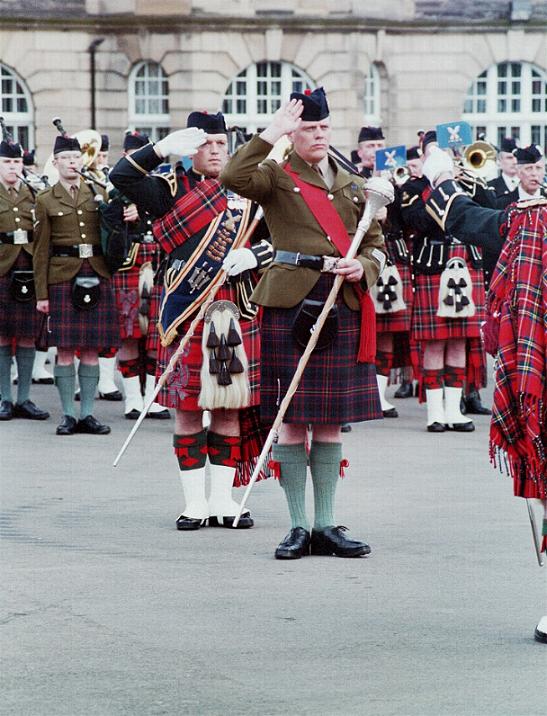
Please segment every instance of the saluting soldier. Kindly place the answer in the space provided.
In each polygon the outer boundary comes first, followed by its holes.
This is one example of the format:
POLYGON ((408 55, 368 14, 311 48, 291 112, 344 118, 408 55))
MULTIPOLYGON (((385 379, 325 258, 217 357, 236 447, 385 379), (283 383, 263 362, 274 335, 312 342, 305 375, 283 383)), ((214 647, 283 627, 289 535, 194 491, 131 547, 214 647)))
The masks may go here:
MULTIPOLYGON (((155 238, 167 255, 159 324, 162 345, 158 363, 158 374, 163 372, 196 313, 219 278, 223 265, 231 279, 221 286, 207 316, 206 326, 201 322, 158 398, 159 404, 176 409, 174 445, 186 507, 175 524, 180 531, 196 530, 205 525, 232 528, 240 505, 232 498, 232 487, 248 482, 263 442, 258 419, 259 339, 256 309, 249 302, 253 284, 251 273, 271 260, 271 246, 264 241, 234 249, 233 244, 243 242, 253 209, 250 202, 226 190, 218 178, 228 158, 228 135, 222 113, 191 112, 186 129, 176 131, 154 144, 150 144, 121 159, 110 173, 111 182, 141 210, 151 213, 155 238), (171 155, 192 157, 192 167, 186 171, 180 162, 171 175, 152 174, 153 170, 171 155), (210 495, 206 495, 205 472, 207 457, 210 465, 211 484, 210 495), (203 408, 212 410, 209 430, 203 428, 203 408), (223 314, 224 329, 219 328, 218 314, 223 314)), ((237 528, 249 528, 254 524, 249 511, 244 511, 237 528)))
POLYGON ((57 435, 71 435, 75 433, 107 434, 111 430, 92 416, 95 393, 99 378, 98 353, 115 347, 120 343, 114 298, 111 287, 110 276, 101 250, 98 203, 104 196, 96 196, 91 186, 82 180, 78 172, 82 169, 83 157, 77 140, 64 135, 56 137, 53 162, 59 174, 59 181, 38 196, 36 210, 34 265, 36 288, 37 310, 47 315, 50 342, 57 347, 57 361, 54 372, 64 417, 57 429, 57 435), (80 419, 76 421, 74 397, 75 377, 74 355, 77 350, 81 354, 78 375, 80 387, 80 419))
POLYGON ((277 559, 297 559, 309 554, 355 557, 370 553, 368 544, 348 537, 334 519, 334 497, 343 466, 340 424, 381 418, 374 363, 374 307, 365 290, 374 284, 385 263, 384 243, 378 222, 374 219, 353 260, 344 257, 365 205, 364 180, 343 170, 328 154, 331 131, 328 103, 322 87, 309 94, 292 93, 291 100, 277 111, 270 126, 238 150, 221 175, 227 187, 262 204, 275 251, 274 260, 264 274, 251 299, 262 306, 261 414, 267 422, 275 421, 279 404, 294 374, 309 333, 305 312, 322 307, 338 273, 346 279, 331 313, 330 327, 325 326, 321 335, 327 343, 312 353, 279 432, 279 442, 273 445, 272 454, 288 504, 292 529, 274 553, 277 559), (314 494, 315 513, 312 531, 306 514, 305 497, 307 471, 306 430, 311 423, 313 435, 309 456, 314 494), (282 165, 266 159, 273 145, 287 135, 295 147, 282 165))
POLYGON ((50 414, 38 408, 29 398, 35 352, 35 344, 38 334, 40 317, 36 310, 32 269, 34 199, 32 191, 20 179, 23 169, 23 152, 20 145, 11 141, 7 133, 0 145, 0 393, 2 401, 0 407, 0 420, 10 420, 15 417, 37 420, 46 420, 50 414), (17 403, 13 403, 11 383, 11 367, 14 345, 18 372, 17 403))

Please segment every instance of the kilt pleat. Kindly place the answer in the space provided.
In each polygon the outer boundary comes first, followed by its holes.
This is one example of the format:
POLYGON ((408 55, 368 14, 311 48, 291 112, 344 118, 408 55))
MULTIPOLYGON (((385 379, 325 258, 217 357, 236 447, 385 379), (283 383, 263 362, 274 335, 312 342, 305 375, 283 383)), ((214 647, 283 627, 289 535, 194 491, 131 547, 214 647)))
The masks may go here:
MULTIPOLYGON (((72 281, 66 281, 48 286, 50 309, 48 343, 63 348, 96 348, 100 351, 119 346, 120 338, 116 306, 110 280, 100 277, 100 298, 98 304, 90 310, 79 310, 74 307, 71 296, 72 290, 72 281)), ((78 275, 83 276, 97 276, 85 259, 78 275)))
MULTIPOLYGON (((337 301, 339 321, 337 337, 329 348, 312 354, 284 419, 288 423, 340 424, 382 418, 376 380, 376 370, 373 364, 357 363, 360 326, 360 314, 349 309, 339 293, 337 301)), ((292 326, 299 306, 290 309, 264 308, 261 329, 262 358, 261 363, 261 418, 266 422, 272 423, 296 369, 302 353, 292 337, 292 326)), ((307 297, 311 299, 325 301, 334 280, 333 274, 324 274, 307 297)))
MULTIPOLYGON (((174 408, 181 410, 199 410, 198 400, 201 388, 200 372, 203 361, 202 343, 203 321, 201 321, 186 347, 184 354, 178 361, 173 371, 158 395, 158 402, 165 407, 174 408)), ((260 342, 258 321, 254 319, 250 321, 240 321, 243 344, 249 366, 248 376, 251 390, 251 407, 259 404, 260 361, 260 342)), ((173 354, 179 345, 179 340, 166 347, 159 345, 158 349, 157 374, 158 378, 164 372, 173 354)), ((215 300, 229 300, 235 302, 236 298, 235 290, 225 283, 218 291, 215 300)), ((190 325, 193 317, 183 323, 179 331, 180 335, 184 336, 190 325)))
POLYGON ((441 274, 427 275, 419 274, 415 275, 415 290, 412 314, 412 322, 411 331, 412 339, 416 341, 431 340, 445 340, 455 338, 465 338, 480 337, 480 325, 485 319, 485 293, 482 269, 474 269, 468 262, 466 247, 462 245, 450 246, 448 258, 458 257, 466 260, 473 286, 473 299, 477 309, 474 316, 466 318, 446 318, 437 316, 439 291, 441 278, 441 274))
MULTIPOLYGON (((134 266, 127 270, 116 272, 112 279, 112 285, 119 316, 120 339, 139 339, 143 337, 139 321, 140 298, 139 293, 139 276, 140 270, 144 263, 153 261, 158 254, 158 245, 154 242, 139 244, 139 248, 134 266)), ((150 311, 150 319, 156 320, 150 311)), ((157 288, 161 293, 161 288, 157 288)))
POLYGON ((161 295, 162 287, 159 285, 154 285, 152 291, 150 302, 150 308, 148 329, 146 337, 146 352, 158 351, 160 347, 160 337, 158 327, 158 323, 161 300, 161 295))
POLYGON ((17 270, 32 270, 32 257, 24 251, 20 251, 16 261, 12 268, 4 275, 0 277, 0 336, 10 338, 35 340, 38 336, 41 316, 36 309, 36 298, 24 303, 16 301, 11 294, 12 271, 17 270))

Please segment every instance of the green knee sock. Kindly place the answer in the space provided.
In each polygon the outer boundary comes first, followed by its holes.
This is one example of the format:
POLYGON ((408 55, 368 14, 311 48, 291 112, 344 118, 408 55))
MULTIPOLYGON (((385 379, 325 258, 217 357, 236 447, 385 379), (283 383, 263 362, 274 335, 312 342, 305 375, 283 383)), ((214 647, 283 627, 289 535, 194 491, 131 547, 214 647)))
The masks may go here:
POLYGON ((96 390, 99 379, 99 365, 84 364, 80 362, 78 373, 80 388, 80 418, 82 419, 92 414, 96 390))
POLYGON ((63 413, 65 415, 75 417, 74 393, 75 391, 75 368, 73 363, 69 365, 55 365, 54 370, 54 378, 60 397, 63 413))
POLYGON ((307 455, 304 443, 294 445, 274 444, 272 448, 272 458, 280 463, 280 477, 279 482, 285 493, 291 518, 292 528, 301 527, 309 531, 309 523, 306 516, 305 505, 305 497, 307 462, 307 455))
POLYGON ((334 500, 339 477, 341 454, 341 443, 317 442, 313 440, 310 452, 310 464, 314 493, 314 504, 315 512, 314 529, 321 529, 335 525, 334 512, 334 500))
POLYGON ((29 398, 30 387, 32 378, 32 372, 35 355, 35 348, 17 346, 16 351, 16 359, 18 371, 18 380, 17 401, 20 405, 29 398))
POLYGON ((11 372, 12 354, 11 345, 0 346, 0 390, 1 400, 4 401, 12 402, 11 379, 11 372))

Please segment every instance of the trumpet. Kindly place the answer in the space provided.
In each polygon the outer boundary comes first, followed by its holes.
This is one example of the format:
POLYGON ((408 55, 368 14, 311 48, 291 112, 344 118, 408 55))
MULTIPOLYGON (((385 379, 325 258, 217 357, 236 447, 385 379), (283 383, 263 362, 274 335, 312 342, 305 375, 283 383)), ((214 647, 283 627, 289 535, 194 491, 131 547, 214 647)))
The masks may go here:
POLYGON ((461 160, 461 167, 464 171, 471 172, 486 180, 493 178, 497 175, 496 160, 497 155, 495 147, 487 142, 479 140, 468 146, 463 153, 461 160))

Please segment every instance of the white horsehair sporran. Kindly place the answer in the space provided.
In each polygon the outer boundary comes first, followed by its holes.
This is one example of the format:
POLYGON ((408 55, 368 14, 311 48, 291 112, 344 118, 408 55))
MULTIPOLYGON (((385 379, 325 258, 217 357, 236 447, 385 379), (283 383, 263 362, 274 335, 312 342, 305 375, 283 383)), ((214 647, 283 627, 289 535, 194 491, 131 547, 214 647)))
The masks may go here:
POLYGON ((406 309, 406 304, 403 297, 403 283, 400 274, 396 265, 392 263, 385 266, 374 287, 372 294, 374 300, 375 308, 377 314, 392 314, 406 309))
POLYGON ((441 275, 440 280, 437 316, 447 318, 468 318, 475 315, 476 309, 472 294, 473 286, 470 274, 464 259, 459 257, 453 257, 447 261, 446 266, 441 275))

